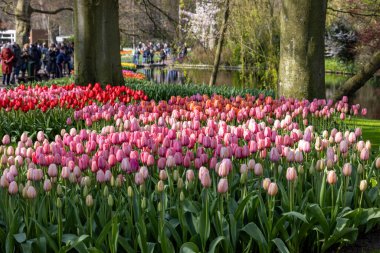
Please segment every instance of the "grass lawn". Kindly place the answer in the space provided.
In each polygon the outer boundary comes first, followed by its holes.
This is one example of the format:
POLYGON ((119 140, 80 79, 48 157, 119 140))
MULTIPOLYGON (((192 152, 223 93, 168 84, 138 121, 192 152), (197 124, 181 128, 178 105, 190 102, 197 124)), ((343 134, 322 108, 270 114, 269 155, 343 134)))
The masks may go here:
POLYGON ((346 122, 347 124, 356 126, 362 128, 363 136, 364 140, 370 140, 372 144, 373 150, 378 149, 379 149, 380 141, 380 120, 358 118, 356 119, 347 120, 346 122))

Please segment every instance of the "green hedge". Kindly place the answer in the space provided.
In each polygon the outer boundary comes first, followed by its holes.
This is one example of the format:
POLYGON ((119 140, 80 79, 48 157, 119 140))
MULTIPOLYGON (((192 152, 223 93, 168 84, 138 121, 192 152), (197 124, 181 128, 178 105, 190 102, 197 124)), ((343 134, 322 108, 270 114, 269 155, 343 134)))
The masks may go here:
POLYGON ((127 86, 133 89, 143 90, 150 99, 154 99, 155 101, 164 100, 169 100, 171 96, 191 96, 197 94, 206 94, 210 96, 216 94, 226 97, 249 94, 257 96, 259 94, 263 94, 266 96, 274 96, 274 91, 270 90, 260 90, 252 88, 238 88, 227 86, 213 86, 193 84, 159 84, 154 82, 148 81, 130 80, 126 80, 126 86, 127 86))

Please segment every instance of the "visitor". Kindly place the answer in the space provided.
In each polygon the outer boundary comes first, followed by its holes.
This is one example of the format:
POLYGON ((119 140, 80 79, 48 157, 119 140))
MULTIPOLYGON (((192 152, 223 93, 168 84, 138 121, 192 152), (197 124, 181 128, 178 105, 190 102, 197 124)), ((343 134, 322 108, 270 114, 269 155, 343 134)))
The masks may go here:
POLYGON ((140 52, 138 47, 136 47, 134 51, 133 62, 134 64, 138 65, 139 63, 140 52))
POLYGON ((50 47, 47 54, 47 71, 50 78, 55 78, 57 75, 57 65, 56 60, 58 53, 56 46, 53 42, 50 46, 50 47))
POLYGON ((71 73, 71 72, 74 68, 74 43, 72 42, 73 43, 68 43, 66 51, 67 59, 67 67, 69 72, 68 74, 70 77, 71 73))
POLYGON ((6 46, 2 48, 0 56, 2 65, 2 71, 3 77, 2 84, 5 85, 10 85, 10 79, 12 71, 14 56, 14 54, 11 49, 11 46, 12 45, 8 44, 6 46))
POLYGON ((148 60, 150 56, 150 51, 149 47, 146 47, 143 52, 143 64, 148 63, 148 60))
POLYGON ((154 64, 154 58, 155 50, 154 52, 153 48, 150 49, 150 55, 149 53, 150 59, 150 64, 154 64))
POLYGON ((29 49, 30 47, 28 43, 26 43, 25 45, 24 43, 23 49, 21 55, 21 62, 22 62, 21 66, 21 70, 22 76, 21 77, 25 82, 25 74, 27 70, 28 63, 29 57, 29 49))
POLYGON ((38 74, 37 76, 39 70, 41 66, 41 53, 38 49, 36 44, 31 44, 30 48, 29 49, 28 68, 28 75, 30 80, 33 81, 37 78, 38 74))
POLYGON ((48 47, 46 42, 44 43, 43 44, 41 48, 42 62, 42 68, 45 72, 47 68, 47 56, 49 48, 48 47))
POLYGON ((170 56, 170 48, 169 48, 167 43, 165 43, 164 46, 165 53, 167 58, 170 56))
POLYGON ((65 61, 66 56, 65 55, 65 48, 63 47, 62 46, 58 54, 56 59, 57 69, 57 78, 59 78, 63 77, 63 73, 65 61))
POLYGON ((161 64, 165 64, 166 54, 164 49, 161 49, 160 56, 160 60, 161 64))
POLYGON ((13 62, 14 63, 13 70, 11 77, 11 83, 14 84, 18 84, 19 75, 23 62, 23 60, 21 56, 22 52, 20 46, 16 43, 14 42, 12 46, 12 48, 15 58, 13 62))

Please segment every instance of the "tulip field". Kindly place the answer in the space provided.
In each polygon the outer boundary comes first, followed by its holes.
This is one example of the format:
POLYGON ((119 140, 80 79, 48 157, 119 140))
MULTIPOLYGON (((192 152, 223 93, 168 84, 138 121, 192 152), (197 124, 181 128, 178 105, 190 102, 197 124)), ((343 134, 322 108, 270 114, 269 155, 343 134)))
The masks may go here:
POLYGON ((49 86, 39 85, 0 90, 0 176, 0 252, 7 252, 211 252, 326 252, 354 242, 358 236, 376 228, 380 223, 380 166, 379 149, 363 138, 362 130, 355 125, 355 120, 366 115, 366 109, 356 105, 349 105, 346 97, 335 103, 330 100, 301 100, 281 98, 250 92, 210 94, 198 94, 158 99, 155 94, 137 87, 88 85, 84 87, 67 84, 49 86))

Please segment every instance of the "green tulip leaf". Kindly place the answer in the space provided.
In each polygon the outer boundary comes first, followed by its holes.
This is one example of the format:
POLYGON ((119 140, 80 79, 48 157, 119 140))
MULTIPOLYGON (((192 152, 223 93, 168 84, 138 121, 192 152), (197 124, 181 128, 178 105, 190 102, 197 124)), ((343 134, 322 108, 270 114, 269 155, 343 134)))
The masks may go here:
POLYGON ((290 253, 284 242, 279 238, 276 238, 271 241, 276 245, 279 252, 282 253, 290 253))
POLYGON ((218 244, 224 240, 225 240, 225 237, 224 236, 220 236, 216 238, 211 242, 210 247, 208 253, 214 253, 218 244))
POLYGON ((183 244, 180 249, 180 253, 198 253, 200 252, 198 246, 195 244, 191 242, 187 242, 183 244))

